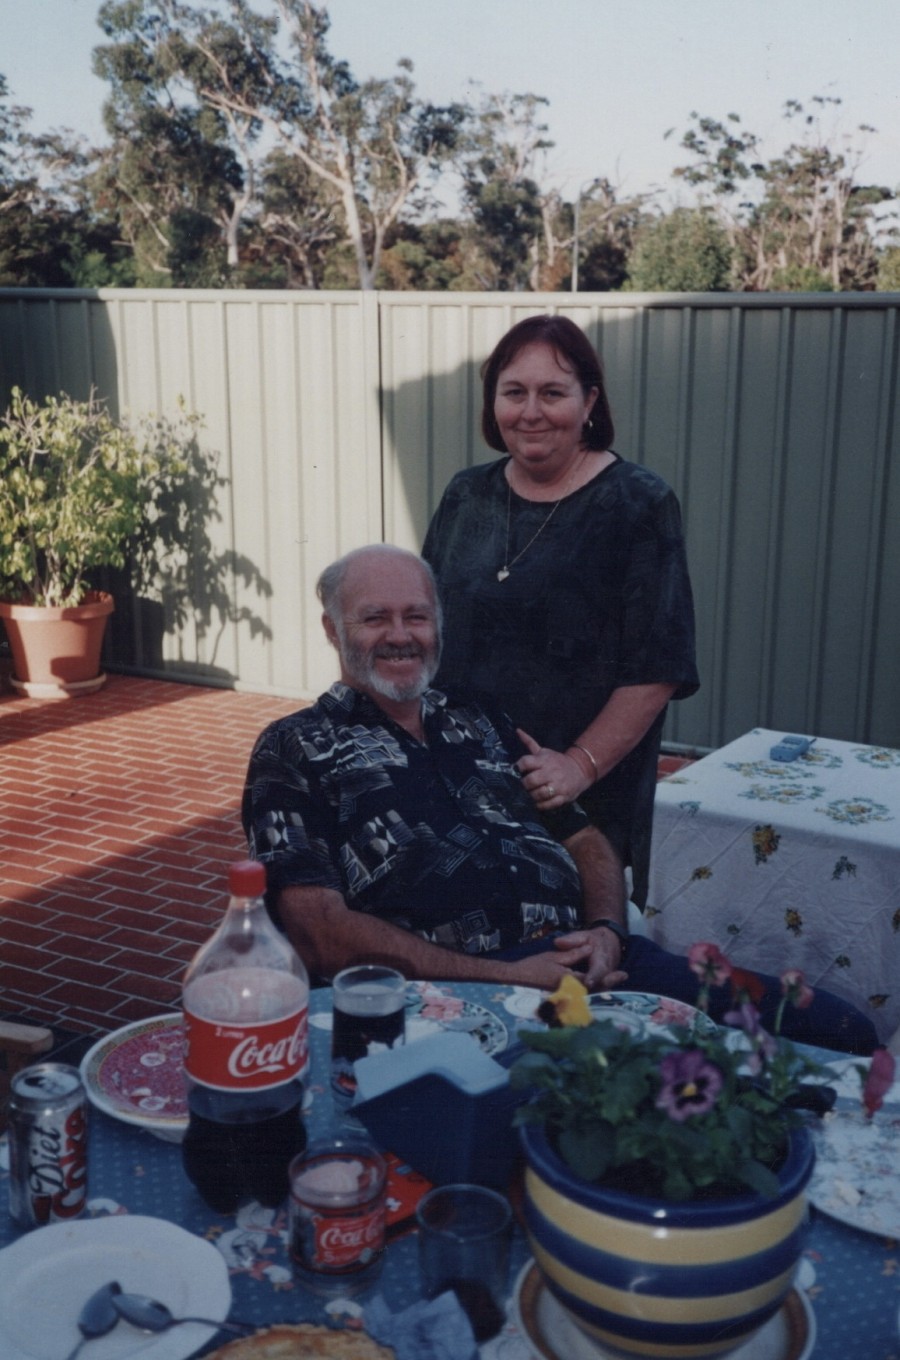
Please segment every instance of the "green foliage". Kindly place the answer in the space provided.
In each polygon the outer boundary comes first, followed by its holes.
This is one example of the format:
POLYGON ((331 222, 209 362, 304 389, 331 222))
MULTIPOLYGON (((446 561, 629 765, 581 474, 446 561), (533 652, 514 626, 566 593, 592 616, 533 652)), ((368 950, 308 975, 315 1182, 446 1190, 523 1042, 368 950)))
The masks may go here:
POLYGON ((730 286, 733 253, 725 232, 713 215, 707 211, 681 208, 637 228, 634 249, 628 264, 628 290, 635 291, 703 292, 727 290, 730 286))
POLYGON ((13 105, 0 75, 0 286, 294 287, 541 290, 570 289, 576 255, 578 289, 659 291, 896 289, 897 268, 886 240, 885 205, 898 196, 886 186, 858 182, 870 128, 824 127, 841 103, 832 97, 785 101, 791 138, 782 152, 764 160, 761 139, 732 111, 720 119, 692 112, 680 145, 689 158, 673 175, 696 191, 707 212, 685 208, 646 220, 655 191, 622 200, 602 174, 583 186, 569 203, 548 183, 546 99, 533 93, 489 93, 474 101, 437 105, 418 96, 407 59, 388 75, 361 81, 329 47, 329 7, 319 0, 102 0, 97 19, 105 41, 94 50, 94 71, 109 87, 103 118, 111 142, 98 150, 63 134, 33 134, 30 109, 13 105), (463 188, 460 221, 436 218, 434 189, 449 170, 463 188))
POLYGON ((725 1040, 725 1032, 693 1032, 682 1026, 638 1035, 618 1027, 612 1018, 603 1018, 583 1027, 573 1026, 520 1033, 529 1051, 510 1069, 512 1086, 533 1092, 532 1100, 517 1109, 516 1122, 542 1124, 562 1159, 583 1179, 632 1189, 676 1201, 750 1190, 771 1196, 777 1188, 775 1169, 784 1155, 788 1131, 803 1120, 790 1103, 806 1077, 820 1075, 818 1066, 758 1030, 739 1051, 725 1040), (752 1078, 747 1069, 755 1065, 759 1069, 752 1078), (703 1081, 711 1083, 704 1096, 703 1081))
POLYGON ((734 251, 736 286, 755 291, 778 289, 822 291, 872 288, 877 270, 875 235, 884 222, 874 214, 877 206, 897 198, 894 189, 856 181, 865 161, 865 139, 875 130, 864 124, 846 135, 835 122, 841 101, 833 96, 815 96, 804 104, 793 98, 784 103, 784 117, 792 125, 792 138, 785 150, 768 161, 761 159, 759 137, 741 127, 739 116, 730 113, 724 122, 691 114, 694 124, 680 143, 693 157, 693 162, 674 171, 689 184, 715 195, 734 251))
POLYGON ((879 291, 900 291, 900 246, 891 246, 884 250, 878 260, 877 287, 879 291))
POLYGON ((833 293, 834 287, 830 278, 815 266, 794 264, 774 271, 772 278, 772 288, 777 291, 833 293))
MULTIPOLYGON (((99 400, 78 401, 66 395, 36 403, 15 387, 10 406, 0 422, 0 591, 6 598, 46 605, 78 604, 90 584, 87 573, 100 566, 123 567, 130 542, 137 539, 158 478, 171 475, 184 459, 185 431, 173 439, 161 440, 158 425, 132 431, 125 423, 115 421, 99 400)), ((188 438, 195 431, 197 417, 186 417, 188 438)))

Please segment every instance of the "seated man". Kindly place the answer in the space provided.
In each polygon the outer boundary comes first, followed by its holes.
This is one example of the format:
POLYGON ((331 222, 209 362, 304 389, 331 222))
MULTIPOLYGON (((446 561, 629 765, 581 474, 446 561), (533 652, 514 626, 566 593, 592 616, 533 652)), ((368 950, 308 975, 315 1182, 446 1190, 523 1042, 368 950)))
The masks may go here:
MULTIPOLYGON (((341 678, 317 703, 267 727, 252 752, 241 813, 251 852, 266 865, 269 909, 313 974, 326 979, 353 963, 378 961, 417 979, 491 981, 553 989, 567 972, 576 972, 590 990, 629 986, 695 1003, 699 984, 686 961, 627 931, 623 872, 612 847, 575 804, 540 819, 514 764, 525 752, 509 720, 429 687, 440 656, 440 611, 430 570, 418 556, 386 544, 355 550, 325 570, 318 584, 326 634, 339 654, 341 678)), ((861 1054, 876 1044, 873 1025, 851 1006, 819 992, 809 1009, 787 1011, 782 1033, 861 1054)), ((781 996, 779 981, 768 978, 760 1012, 771 1021, 781 996)), ((712 993, 710 1011, 717 1020, 730 1008, 730 992, 723 986, 712 993)))

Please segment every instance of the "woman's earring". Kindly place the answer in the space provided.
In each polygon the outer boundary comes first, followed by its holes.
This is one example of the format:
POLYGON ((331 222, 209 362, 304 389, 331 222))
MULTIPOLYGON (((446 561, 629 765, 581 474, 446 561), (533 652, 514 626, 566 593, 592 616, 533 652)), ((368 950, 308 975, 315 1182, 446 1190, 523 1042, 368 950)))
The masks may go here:
POLYGON ((588 418, 584 424, 583 428, 588 431, 593 430, 593 422, 591 418, 588 418))

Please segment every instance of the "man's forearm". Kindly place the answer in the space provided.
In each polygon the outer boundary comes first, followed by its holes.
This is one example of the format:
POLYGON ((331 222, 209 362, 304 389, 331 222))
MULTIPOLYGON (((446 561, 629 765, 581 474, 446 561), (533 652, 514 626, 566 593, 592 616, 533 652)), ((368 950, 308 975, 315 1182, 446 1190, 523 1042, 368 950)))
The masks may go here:
POLYGON ((581 879, 583 898, 583 921, 585 925, 602 918, 609 918, 627 929, 627 917, 624 872, 619 857, 606 837, 596 827, 590 826, 578 831, 565 842, 565 847, 575 861, 581 879))
POLYGON ((295 887, 284 889, 279 896, 279 907, 287 935, 310 971, 329 979, 343 968, 359 963, 377 963, 397 969, 410 979, 431 980, 497 982, 552 988, 576 958, 563 960, 549 949, 547 955, 516 961, 506 961, 487 954, 471 955, 436 945, 411 932, 373 916, 349 909, 340 893, 326 889, 295 887))

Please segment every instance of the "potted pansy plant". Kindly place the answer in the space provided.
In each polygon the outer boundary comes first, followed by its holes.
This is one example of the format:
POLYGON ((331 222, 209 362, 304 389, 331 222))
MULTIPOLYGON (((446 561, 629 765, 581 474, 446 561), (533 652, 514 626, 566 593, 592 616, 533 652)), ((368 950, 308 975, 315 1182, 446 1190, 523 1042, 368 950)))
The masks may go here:
MULTIPOLYGON (((521 1033, 527 1052, 512 1066, 511 1081, 531 1094, 516 1112, 526 1159, 525 1224, 535 1256, 549 1289, 583 1331, 603 1346, 625 1354, 719 1355, 742 1344, 777 1312, 790 1289, 803 1244, 807 1213, 805 1191, 815 1159, 808 1121, 832 1103, 827 1070, 777 1036, 785 1006, 808 1006, 813 994, 798 969, 784 972, 775 1035, 763 1030, 754 1001, 760 980, 732 966, 716 945, 699 943, 689 951, 689 962, 701 981, 699 1008, 705 1010, 710 987, 730 981, 734 1000, 726 1025, 652 1025, 639 1031, 617 1024, 614 1012, 599 1018, 591 1011, 580 983, 569 977, 541 1011, 549 1028, 521 1033)), ((882 1057, 870 1067, 865 1099, 876 1103, 888 1077, 882 1057)))

